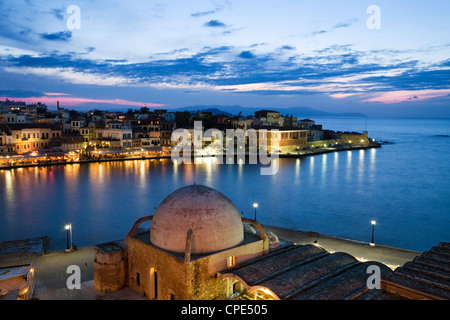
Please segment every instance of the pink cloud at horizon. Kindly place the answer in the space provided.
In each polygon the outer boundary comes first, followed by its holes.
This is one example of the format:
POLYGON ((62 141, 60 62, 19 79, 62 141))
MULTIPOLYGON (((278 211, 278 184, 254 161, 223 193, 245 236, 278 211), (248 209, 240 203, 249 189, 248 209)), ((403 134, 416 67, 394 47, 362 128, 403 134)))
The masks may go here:
POLYGON ((24 102, 28 104, 40 103, 48 105, 56 105, 59 100, 60 107, 70 107, 79 106, 86 103, 100 103, 120 105, 145 107, 160 107, 164 106, 163 104, 151 103, 138 102, 126 100, 118 99, 102 99, 84 98, 74 97, 60 96, 65 94, 54 94, 50 93, 49 96, 33 97, 28 97, 24 98, 18 97, 0 97, 1 100, 9 99, 10 100, 20 101, 24 102))
POLYGON ((407 90, 399 91, 385 92, 377 94, 371 98, 366 99, 361 102, 380 102, 388 104, 391 103, 395 103, 411 101, 419 101, 433 98, 446 96, 450 95, 450 89, 446 89, 438 90, 428 89, 430 90, 415 90, 411 91, 407 90))

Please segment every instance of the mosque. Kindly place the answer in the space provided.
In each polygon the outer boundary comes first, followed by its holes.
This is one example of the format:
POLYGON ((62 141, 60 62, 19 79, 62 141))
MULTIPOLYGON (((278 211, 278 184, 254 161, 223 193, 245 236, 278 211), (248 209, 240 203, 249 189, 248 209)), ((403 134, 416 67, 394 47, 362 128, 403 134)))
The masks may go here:
POLYGON ((94 266, 94 288, 101 292, 113 292, 127 286, 149 299, 162 300, 190 300, 239 299, 290 300, 303 299, 326 300, 349 299, 366 299, 449 298, 448 290, 435 291, 410 289, 406 286, 388 281, 389 277, 399 279, 398 275, 385 265, 375 261, 360 262, 355 257, 343 252, 330 253, 315 244, 299 245, 280 242, 275 234, 267 231, 255 220, 243 218, 232 201, 220 192, 210 187, 195 184, 178 189, 164 199, 153 215, 139 218, 123 240, 97 245, 94 266), (384 290, 369 290, 367 284, 367 268, 374 265, 379 267, 384 290), (149 229, 141 233, 139 226, 148 221, 152 221, 149 229))

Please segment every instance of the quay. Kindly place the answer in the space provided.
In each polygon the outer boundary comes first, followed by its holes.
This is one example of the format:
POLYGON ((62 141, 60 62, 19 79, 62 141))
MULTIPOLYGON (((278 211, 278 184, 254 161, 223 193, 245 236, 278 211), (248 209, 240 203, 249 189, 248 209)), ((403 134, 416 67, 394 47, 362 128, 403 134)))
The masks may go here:
MULTIPOLYGON (((127 287, 112 293, 101 293, 94 289, 94 274, 95 246, 82 247, 67 253, 63 250, 47 252, 42 245, 39 252, 39 241, 35 239, 31 241, 26 240, 2 242, 3 246, 0 249, 0 267, 32 263, 35 271, 33 299, 40 300, 144 300, 147 299, 127 287), (81 290, 71 290, 67 288, 67 280, 70 275, 66 269, 72 265, 80 266, 81 275, 81 290)), ((307 244, 314 244, 322 247, 329 252, 346 252, 361 261, 376 261, 381 262, 394 269, 413 259, 421 254, 421 252, 386 246, 378 244, 371 246, 365 242, 324 235, 313 232, 295 230, 265 225, 265 229, 276 234, 280 241, 292 242, 300 245, 307 244)))
MULTIPOLYGON (((37 162, 32 159, 29 161, 24 161, 21 163, 17 163, 17 160, 10 160, 0 165, 0 170, 5 170, 18 168, 37 167, 45 167, 70 164, 82 164, 108 162, 127 161, 144 160, 148 160, 171 159, 171 155, 166 151, 164 154, 158 155, 144 155, 125 157, 120 152, 118 157, 111 156, 103 158, 83 159, 74 160, 70 158, 62 160, 42 161, 37 162)), ((380 143, 372 142, 367 145, 346 145, 331 147, 318 147, 305 150, 299 150, 298 152, 284 153, 277 153, 278 158, 299 158, 303 157, 337 152, 369 149, 382 147, 380 143)), ((226 154, 211 155, 193 155, 193 157, 201 157, 206 158, 218 156, 226 157, 226 154)), ((129 150, 122 150, 123 153, 130 152, 129 150)))
POLYGON ((349 254, 361 261, 376 261, 381 262, 394 269, 413 259, 422 253, 417 251, 387 246, 380 244, 375 244, 375 246, 371 246, 370 243, 357 240, 346 239, 320 234, 316 232, 302 231, 272 226, 264 225, 265 230, 272 232, 277 235, 279 239, 291 242, 300 245, 309 244, 313 243, 323 248, 330 253, 337 252, 344 252, 349 254))

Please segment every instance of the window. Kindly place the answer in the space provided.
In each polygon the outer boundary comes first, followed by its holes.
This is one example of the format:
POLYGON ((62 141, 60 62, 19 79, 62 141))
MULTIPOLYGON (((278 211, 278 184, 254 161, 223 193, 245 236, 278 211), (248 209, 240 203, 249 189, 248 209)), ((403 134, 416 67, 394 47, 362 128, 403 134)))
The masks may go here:
POLYGON ((136 282, 137 286, 140 286, 140 273, 137 272, 136 275, 136 282))
POLYGON ((234 267, 235 265, 235 256, 231 256, 227 258, 227 267, 230 268, 234 267))

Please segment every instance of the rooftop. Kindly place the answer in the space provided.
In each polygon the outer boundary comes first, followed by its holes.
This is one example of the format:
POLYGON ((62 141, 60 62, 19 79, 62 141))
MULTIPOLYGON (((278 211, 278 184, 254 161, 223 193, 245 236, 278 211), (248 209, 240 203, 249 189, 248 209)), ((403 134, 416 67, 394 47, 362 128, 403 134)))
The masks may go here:
POLYGON ((307 245, 299 245, 289 244, 280 247, 263 256, 255 258, 233 269, 227 270, 226 274, 234 274, 243 280, 249 286, 260 286, 268 288, 283 300, 345 300, 355 298, 367 291, 367 267, 371 265, 379 265, 382 279, 393 271, 382 263, 373 261, 361 262, 351 255, 342 252, 330 253, 322 248, 311 244, 307 245))
POLYGON ((394 298, 435 299, 442 299, 446 300, 450 299, 450 243, 442 242, 414 259, 406 263, 402 266, 396 269, 395 272, 387 276, 384 280, 384 288, 373 298, 382 299, 394 298))

